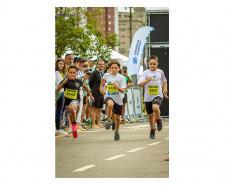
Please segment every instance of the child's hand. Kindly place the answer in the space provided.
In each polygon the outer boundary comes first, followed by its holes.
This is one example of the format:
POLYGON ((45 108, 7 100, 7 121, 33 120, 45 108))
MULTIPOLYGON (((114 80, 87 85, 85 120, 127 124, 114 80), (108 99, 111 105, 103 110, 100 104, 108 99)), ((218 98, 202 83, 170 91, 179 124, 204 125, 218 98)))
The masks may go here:
POLYGON ((168 99, 170 98, 167 96, 168 91, 167 90, 163 90, 164 97, 168 99))
POLYGON ((92 102, 95 102, 94 98, 91 94, 90 98, 92 102))
POLYGON ((69 78, 64 78, 66 79, 62 82, 63 84, 67 83, 68 79, 69 78))
POLYGON ((148 81, 151 81, 152 79, 151 75, 150 77, 147 78, 148 81))
POLYGON ((118 85, 116 83, 112 83, 112 84, 114 88, 118 88, 118 85))

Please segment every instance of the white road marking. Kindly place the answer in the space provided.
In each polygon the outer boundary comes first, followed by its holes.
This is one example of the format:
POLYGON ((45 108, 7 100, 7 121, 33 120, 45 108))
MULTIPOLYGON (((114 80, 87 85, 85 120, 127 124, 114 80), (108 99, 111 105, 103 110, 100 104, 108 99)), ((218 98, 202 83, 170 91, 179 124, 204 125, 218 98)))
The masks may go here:
POLYGON ((129 151, 126 152, 135 152, 139 150, 144 149, 146 147, 141 147, 139 148, 133 149, 129 151))
POLYGON ((110 158, 104 159, 107 160, 112 160, 125 156, 125 154, 120 154, 122 155, 118 155, 110 158))
POLYGON ((79 172, 84 171, 95 166, 96 165, 87 165, 89 166, 85 166, 76 170, 72 171, 75 172, 79 172))
POLYGON ((122 128, 128 128, 133 129, 137 128, 150 127, 150 125, 140 125, 138 126, 125 127, 122 128))
POLYGON ((156 143, 147 144, 150 145, 155 145, 161 143, 159 142, 154 142, 156 143))
POLYGON ((165 140, 169 140, 169 136, 168 138, 164 139, 165 140))

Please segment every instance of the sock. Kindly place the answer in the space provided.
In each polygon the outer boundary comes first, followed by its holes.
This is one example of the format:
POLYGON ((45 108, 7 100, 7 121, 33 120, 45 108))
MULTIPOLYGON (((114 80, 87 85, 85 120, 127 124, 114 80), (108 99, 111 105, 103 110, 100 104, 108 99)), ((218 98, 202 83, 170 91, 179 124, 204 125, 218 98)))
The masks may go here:
POLYGON ((162 119, 160 118, 158 119, 156 119, 156 121, 160 121, 162 119))
POLYGON ((76 124, 76 121, 75 121, 73 122, 72 123, 72 124, 76 124))
POLYGON ((119 133, 119 132, 115 130, 115 133, 119 133))
POLYGON ((154 128, 152 129, 150 130, 154 130, 155 132, 155 128, 154 128))
POLYGON ((105 115, 105 119, 107 119, 107 115, 105 115))

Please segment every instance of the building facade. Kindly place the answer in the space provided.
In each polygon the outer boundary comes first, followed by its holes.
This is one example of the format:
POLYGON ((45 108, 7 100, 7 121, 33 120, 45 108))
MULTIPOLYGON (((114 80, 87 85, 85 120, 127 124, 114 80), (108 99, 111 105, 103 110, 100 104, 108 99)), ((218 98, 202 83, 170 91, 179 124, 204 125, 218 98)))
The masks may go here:
MULTIPOLYGON (((128 57, 129 56, 130 42, 130 13, 128 12, 118 12, 119 31, 119 38, 120 44, 119 49, 119 53, 123 55, 128 57)), ((145 10, 147 10, 143 7, 133 7, 134 13, 132 13, 132 38, 138 29, 144 26, 145 26, 145 10)))

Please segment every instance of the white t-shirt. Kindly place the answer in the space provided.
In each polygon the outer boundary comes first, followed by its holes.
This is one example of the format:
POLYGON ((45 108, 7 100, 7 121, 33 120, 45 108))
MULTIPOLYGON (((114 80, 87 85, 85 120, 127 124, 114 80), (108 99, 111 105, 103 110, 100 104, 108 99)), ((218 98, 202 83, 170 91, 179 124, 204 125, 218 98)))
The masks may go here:
MULTIPOLYGON (((63 79, 63 78, 60 72, 59 71, 55 71, 55 90, 56 90, 60 83, 63 79)), ((64 92, 63 87, 60 91, 64 92)))
POLYGON ((106 80, 106 84, 105 85, 107 86, 106 93, 104 97, 106 99, 108 97, 112 98, 116 104, 117 103, 119 105, 123 105, 122 96, 123 93, 120 93, 118 89, 117 88, 113 88, 112 83, 118 83, 118 86, 121 88, 126 88, 126 83, 125 78, 121 75, 120 74, 112 75, 109 73, 105 73, 103 77, 104 80, 106 80))
POLYGON ((165 82, 167 81, 163 71, 160 69, 155 70, 157 71, 151 71, 148 69, 147 71, 146 69, 140 77, 138 82, 138 86, 142 81, 148 80, 146 79, 151 76, 152 78, 153 79, 149 82, 145 84, 144 88, 144 102, 151 102, 155 97, 160 96, 162 98, 163 98, 162 87, 163 82, 165 82))

